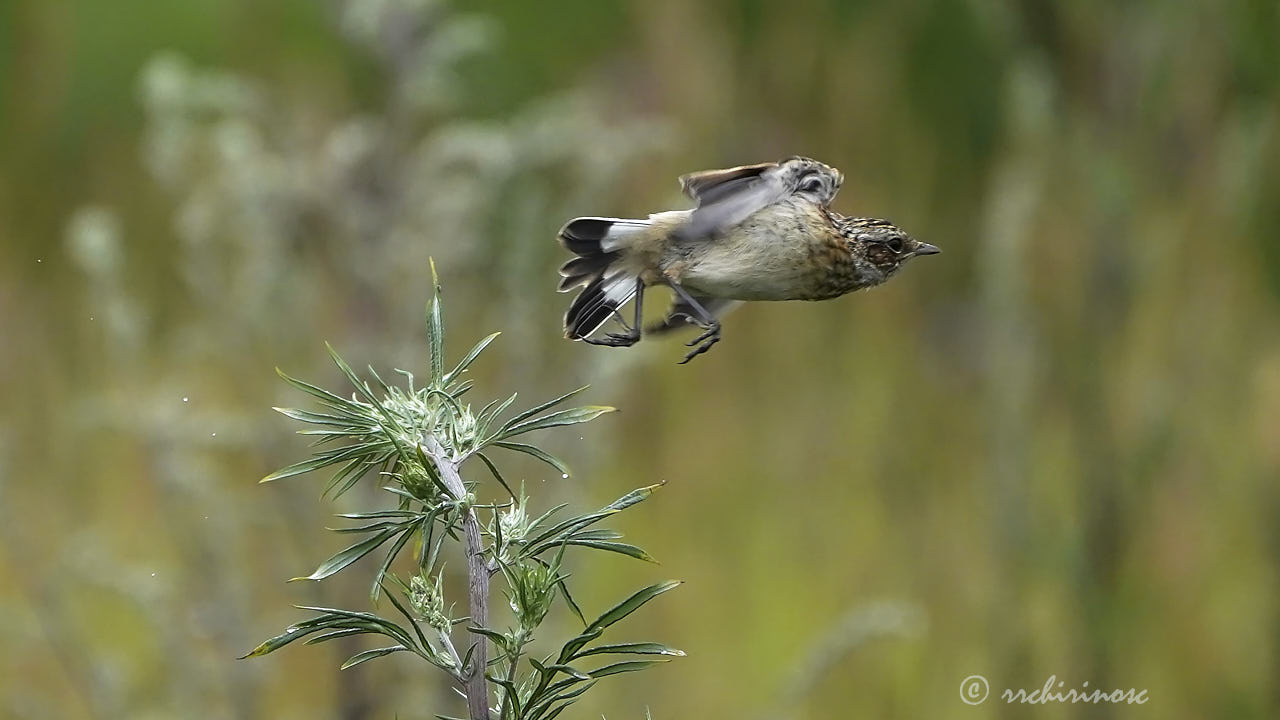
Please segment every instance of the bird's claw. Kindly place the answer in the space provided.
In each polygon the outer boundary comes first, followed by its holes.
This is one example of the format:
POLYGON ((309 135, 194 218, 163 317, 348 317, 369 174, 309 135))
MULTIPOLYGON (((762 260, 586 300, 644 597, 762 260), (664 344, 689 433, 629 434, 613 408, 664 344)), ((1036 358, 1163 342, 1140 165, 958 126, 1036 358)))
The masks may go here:
POLYGON ((687 343, 686 346, 695 347, 678 364, 686 364, 695 357, 706 352, 721 339, 720 328, 719 322, 706 328, 703 333, 687 343))
POLYGON ((614 347, 628 347, 637 343, 641 337, 639 329, 630 325, 615 307, 612 311, 614 320, 623 328, 625 332, 619 333, 607 333, 604 338, 595 339, 584 337, 580 339, 592 345, 614 347))
POLYGON ((625 330, 627 334, 636 334, 637 341, 639 338, 637 330, 633 328, 616 308, 611 308, 612 315, 617 323, 625 330))
POLYGON ((612 347, 628 347, 637 343, 640 338, 640 333, 632 331, 625 333, 607 333, 605 337, 596 339, 590 338, 581 338, 586 342, 592 345, 612 347))

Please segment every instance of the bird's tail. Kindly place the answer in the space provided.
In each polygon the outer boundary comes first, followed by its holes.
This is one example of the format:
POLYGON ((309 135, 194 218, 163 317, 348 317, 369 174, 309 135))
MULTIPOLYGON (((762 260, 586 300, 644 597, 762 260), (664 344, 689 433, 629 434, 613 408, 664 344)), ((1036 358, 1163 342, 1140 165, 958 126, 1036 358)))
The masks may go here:
POLYGON ((630 242, 645 232, 651 222, 647 220, 591 217, 573 219, 560 230, 559 237, 561 244, 577 256, 564 264, 559 271, 562 277, 558 290, 565 292, 582 285, 586 285, 572 302, 565 316, 565 336, 576 341, 593 333, 634 296, 637 290, 637 276, 633 271, 620 267, 618 262, 630 242))

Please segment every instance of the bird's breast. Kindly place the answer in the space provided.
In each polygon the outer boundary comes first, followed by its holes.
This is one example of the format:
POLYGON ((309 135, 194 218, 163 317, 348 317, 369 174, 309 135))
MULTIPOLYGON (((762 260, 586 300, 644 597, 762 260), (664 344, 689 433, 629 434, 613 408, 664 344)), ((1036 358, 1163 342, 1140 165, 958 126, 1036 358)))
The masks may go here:
POLYGON ((679 280, 688 288, 706 296, 740 300, 815 300, 838 296, 852 289, 856 272, 843 249, 843 242, 835 235, 823 216, 804 208, 784 205, 759 212, 732 229, 691 248, 679 280))

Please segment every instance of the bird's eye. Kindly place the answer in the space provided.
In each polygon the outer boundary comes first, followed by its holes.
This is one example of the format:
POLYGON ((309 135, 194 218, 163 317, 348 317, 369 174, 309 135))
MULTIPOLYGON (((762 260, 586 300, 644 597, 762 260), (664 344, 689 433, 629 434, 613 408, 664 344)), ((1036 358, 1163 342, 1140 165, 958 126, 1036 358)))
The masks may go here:
POLYGON ((822 180, 818 177, 814 176, 805 181, 801 184, 800 189, 803 192, 816 192, 822 188, 822 180))
POLYGON ((893 237, 886 244, 891 251, 895 253, 901 253, 903 249, 903 240, 899 237, 893 237))

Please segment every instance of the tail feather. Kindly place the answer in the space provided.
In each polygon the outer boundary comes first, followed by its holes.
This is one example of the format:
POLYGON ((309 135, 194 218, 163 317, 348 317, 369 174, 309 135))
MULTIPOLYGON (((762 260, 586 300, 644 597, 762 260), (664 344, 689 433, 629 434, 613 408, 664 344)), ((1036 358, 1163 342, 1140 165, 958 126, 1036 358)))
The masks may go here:
POLYGON ((587 256, 616 251, 625 247, 628 239, 644 231, 649 225, 649 220, 597 217, 581 217, 571 221, 562 228, 559 235, 562 245, 579 256, 587 256))
POLYGON ((636 277, 628 273, 618 272, 613 274, 600 276, 587 285, 572 302, 565 316, 565 334, 568 339, 578 340, 590 335, 602 326, 619 308, 627 303, 636 294, 636 277))
POLYGON ((565 292, 575 287, 588 284, 593 280, 603 274, 617 258, 617 253, 604 253, 596 255, 572 258, 561 267, 560 272, 562 279, 558 288, 558 292, 565 292))
POLYGON ((570 221, 559 233, 561 244, 578 256, 565 263, 560 270, 562 278, 558 290, 564 292, 581 285, 586 285, 571 304, 565 316, 565 335, 570 339, 581 339, 592 334, 635 295, 637 278, 633 273, 620 269, 615 264, 629 240, 648 226, 648 221, 613 218, 585 217, 570 221))

